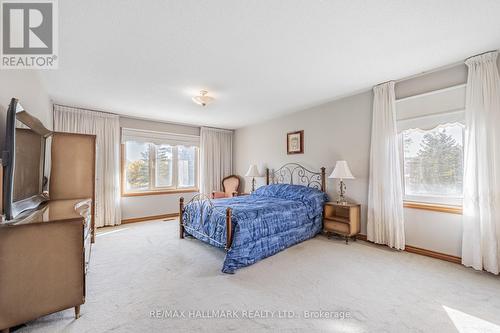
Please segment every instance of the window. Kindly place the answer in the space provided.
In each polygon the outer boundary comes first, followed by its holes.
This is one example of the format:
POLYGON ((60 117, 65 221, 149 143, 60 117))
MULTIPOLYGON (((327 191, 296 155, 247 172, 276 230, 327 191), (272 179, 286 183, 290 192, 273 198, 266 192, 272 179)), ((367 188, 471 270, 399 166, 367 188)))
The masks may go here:
POLYGON ((173 186, 173 161, 174 147, 167 145, 151 145, 155 152, 155 159, 152 164, 155 164, 155 188, 168 188, 173 186))
POLYGON ((452 124, 440 125, 430 130, 410 129, 403 130, 400 135, 401 142, 404 200, 428 203, 450 205, 461 205, 463 194, 463 156, 464 126, 458 122, 452 124))
POLYGON ((127 142, 125 145, 125 158, 126 162, 125 169, 125 188, 127 192, 144 191, 150 189, 150 144, 134 142, 127 142))
POLYGON ((197 186, 198 176, 198 147, 192 146, 148 143, 128 140, 124 142, 123 157, 123 194, 146 193, 159 193, 168 191, 183 190, 195 190, 197 186))
POLYGON ((193 147, 178 146, 178 187, 195 187, 196 164, 197 148, 193 147))

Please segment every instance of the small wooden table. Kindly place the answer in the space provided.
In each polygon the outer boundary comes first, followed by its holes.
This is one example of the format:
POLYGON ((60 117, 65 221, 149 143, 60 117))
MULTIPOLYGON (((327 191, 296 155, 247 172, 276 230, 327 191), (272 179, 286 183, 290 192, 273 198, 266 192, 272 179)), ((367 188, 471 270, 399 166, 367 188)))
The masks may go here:
POLYGON ((345 239, 347 245, 349 238, 356 240, 356 236, 360 231, 360 205, 352 203, 342 204, 334 202, 327 202, 324 207, 323 229, 327 235, 336 234, 343 236, 345 239))

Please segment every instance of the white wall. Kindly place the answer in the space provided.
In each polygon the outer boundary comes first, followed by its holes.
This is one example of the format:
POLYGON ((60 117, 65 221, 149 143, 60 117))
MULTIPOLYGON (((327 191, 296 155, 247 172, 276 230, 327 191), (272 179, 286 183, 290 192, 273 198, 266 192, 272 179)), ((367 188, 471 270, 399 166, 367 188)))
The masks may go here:
POLYGON ((461 257, 462 229, 462 215, 447 213, 437 212, 415 209, 405 208, 404 212, 405 216, 405 228, 406 244, 416 246, 425 249, 456 256, 461 257))
MULTIPOLYGON (((122 219, 126 219, 143 217, 167 214, 178 213, 179 207, 179 198, 184 196, 185 200, 189 200, 197 193, 183 193, 181 194, 171 194, 153 195, 126 197, 121 197, 121 207, 122 219)), ((200 131, 200 127, 189 126, 177 124, 139 119, 127 117, 120 117, 120 127, 163 132, 194 135, 199 135, 200 131)))
MULTIPOLYGON (((346 159, 357 179, 346 181, 348 199, 362 204, 362 233, 366 235, 366 217, 372 108, 372 91, 362 93, 261 123, 236 130, 234 156, 235 170, 237 174, 244 175, 250 163, 258 164, 262 173, 265 166, 276 168, 287 162, 298 162, 310 168, 318 169, 322 166, 327 167, 327 174, 331 171, 337 160, 346 159), (305 153, 300 155, 286 155, 286 132, 304 129, 305 153)), ((461 255, 462 224, 460 215, 405 208, 406 240, 409 245, 457 256, 461 255)), ((465 83, 467 74, 465 65, 459 65, 400 82, 396 86, 396 97, 402 98, 465 83)), ((337 183, 327 180, 327 192, 332 200, 336 197, 337 183)), ((249 190, 249 182, 245 181, 245 187, 249 190)), ((265 179, 260 179, 259 184, 263 183, 265 179)))
MULTIPOLYGON (((363 234, 365 229, 369 163, 371 120, 372 92, 370 91, 362 94, 346 98, 300 112, 255 125, 236 130, 234 156, 235 170, 237 174, 244 175, 250 164, 257 164, 264 175, 264 167, 277 168, 286 162, 297 162, 313 170, 318 170, 322 166, 326 167, 327 176, 331 173, 336 161, 342 159, 347 160, 356 179, 346 181, 348 198, 361 204, 363 212, 363 234), (292 155, 286 155, 286 133, 294 130, 304 130, 304 154, 292 155)), ((328 178, 327 183, 327 191, 332 199, 336 197, 337 183, 328 178)), ((244 182, 246 192, 250 189, 250 182, 244 182)), ((262 184, 265 180, 261 178, 258 184, 262 184)))
MULTIPOLYGON (((52 129, 52 104, 47 92, 40 80, 39 72, 31 70, 2 70, 0 73, 0 106, 1 124, 0 128, 4 128, 3 124, 5 120, 6 113, 9 104, 12 97, 16 97, 27 112, 41 120, 47 128, 52 129)), ((1 140, 3 141, 4 133, 0 133, 1 140)))
POLYGON ((122 219, 126 219, 160 215, 178 213, 179 209, 179 201, 180 197, 184 197, 186 201, 190 200, 196 193, 183 193, 181 194, 168 194, 143 196, 125 197, 121 197, 121 207, 122 219))

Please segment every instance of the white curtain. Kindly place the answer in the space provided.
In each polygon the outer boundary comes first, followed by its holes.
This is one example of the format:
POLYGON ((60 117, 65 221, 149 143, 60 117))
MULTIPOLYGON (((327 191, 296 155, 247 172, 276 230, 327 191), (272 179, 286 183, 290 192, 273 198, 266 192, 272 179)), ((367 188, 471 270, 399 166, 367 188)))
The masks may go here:
POLYGON ((403 250, 405 245, 402 187, 397 135, 395 101, 394 82, 389 82, 374 87, 373 116, 372 123, 370 169, 368 208, 367 233, 368 240, 380 244, 385 244, 390 247, 403 250))
POLYGON ((496 60, 498 56, 497 52, 493 52, 471 58, 466 61, 468 68, 468 76, 465 117, 466 121, 466 135, 464 165, 465 164, 464 183, 463 224, 462 263, 466 266, 470 266, 478 270, 484 269, 495 274, 499 274, 500 262, 500 138, 500 80, 496 60))
POLYGON ((222 179, 227 176, 232 174, 233 170, 232 160, 233 140, 233 131, 227 130, 204 127, 202 127, 200 134, 200 151, 201 159, 200 163, 201 171, 201 192, 205 194, 209 194, 213 191, 218 191, 222 189, 221 186, 222 179))
POLYGON ((96 164, 95 223, 97 227, 117 225, 121 224, 120 191, 120 183, 119 179, 120 171, 120 132, 119 117, 116 115, 57 105, 54 105, 54 131, 96 135, 96 164))

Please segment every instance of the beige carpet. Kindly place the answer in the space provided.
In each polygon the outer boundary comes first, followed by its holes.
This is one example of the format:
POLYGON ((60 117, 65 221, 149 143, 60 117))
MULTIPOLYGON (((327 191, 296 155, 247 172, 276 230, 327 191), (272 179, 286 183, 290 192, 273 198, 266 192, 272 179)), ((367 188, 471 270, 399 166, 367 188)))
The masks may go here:
POLYGON ((462 266, 403 252, 397 252, 361 241, 347 245, 342 241, 319 236, 237 272, 234 276, 220 273, 224 252, 192 239, 179 240, 176 221, 156 221, 127 225, 101 230, 93 250, 91 268, 87 282, 87 302, 82 307, 82 317, 74 321, 72 309, 38 319, 21 328, 18 332, 150 332, 230 331, 253 332, 272 330, 282 331, 371 332, 500 332, 500 278, 486 273, 473 271, 462 266), (160 318, 150 316, 153 311, 159 311, 156 316, 160 318), (324 318, 309 318, 320 315, 324 318))

